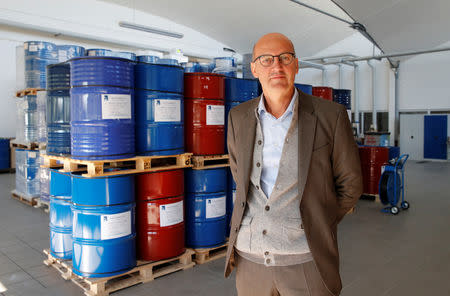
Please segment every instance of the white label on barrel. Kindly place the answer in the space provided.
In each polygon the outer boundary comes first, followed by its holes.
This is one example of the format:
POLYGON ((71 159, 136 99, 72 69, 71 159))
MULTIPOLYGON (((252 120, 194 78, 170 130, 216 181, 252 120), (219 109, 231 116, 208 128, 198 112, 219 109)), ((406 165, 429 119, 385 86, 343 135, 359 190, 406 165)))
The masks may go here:
POLYGON ((154 118, 155 122, 180 122, 181 120, 181 102, 178 100, 168 100, 163 99, 159 100, 155 100, 154 103, 154 118))
POLYGON ((101 94, 102 106, 102 119, 131 119, 131 95, 127 94, 101 94))
POLYGON ((236 198, 236 190, 233 190, 232 196, 233 202, 233 206, 234 206, 236 198))
POLYGON ((224 125, 225 117, 225 107, 222 105, 207 105, 206 108, 206 117, 207 125, 224 125))
POLYGON ((58 60, 59 62, 63 62, 67 60, 68 59, 67 52, 68 51, 63 50, 59 50, 58 53, 58 60))
POLYGON ((352 122, 352 114, 351 110, 347 110, 349 121, 352 122))
POLYGON ((127 212, 115 214, 107 215, 100 215, 101 223, 101 240, 105 240, 118 238, 130 235, 131 233, 131 211, 127 211, 127 212))
POLYGON ((36 158, 36 152, 28 152, 28 157, 31 158, 36 158))
POLYGON ((215 218, 223 216, 226 214, 226 196, 221 196, 223 197, 216 198, 206 199, 206 219, 213 218, 215 218))
POLYGON ((38 49, 37 45, 29 45, 29 49, 27 49, 31 52, 36 52, 38 49))
POLYGON ((383 166, 385 165, 381 166, 381 176, 383 174, 385 170, 385 166, 383 166))
POLYGON ((181 201, 171 204, 161 205, 159 206, 160 212, 160 227, 164 227, 174 225, 183 222, 183 201, 181 201))

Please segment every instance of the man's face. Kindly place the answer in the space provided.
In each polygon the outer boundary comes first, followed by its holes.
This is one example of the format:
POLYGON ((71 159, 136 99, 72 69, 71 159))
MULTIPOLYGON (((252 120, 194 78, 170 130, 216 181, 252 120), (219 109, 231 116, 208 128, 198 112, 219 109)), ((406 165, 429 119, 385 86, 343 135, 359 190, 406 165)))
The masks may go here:
MULTIPOLYGON (((251 63, 251 69, 254 77, 258 78, 263 88, 268 91, 277 90, 275 89, 281 90, 292 89, 295 80, 295 76, 298 72, 299 69, 298 64, 298 60, 296 57, 289 65, 285 65, 280 62, 279 58, 275 57, 272 65, 265 67, 260 63, 259 59, 251 63)), ((262 55, 277 55, 288 52, 294 52, 292 45, 287 38, 285 38, 278 36, 265 36, 259 40, 255 46, 254 53, 254 59, 262 55)))

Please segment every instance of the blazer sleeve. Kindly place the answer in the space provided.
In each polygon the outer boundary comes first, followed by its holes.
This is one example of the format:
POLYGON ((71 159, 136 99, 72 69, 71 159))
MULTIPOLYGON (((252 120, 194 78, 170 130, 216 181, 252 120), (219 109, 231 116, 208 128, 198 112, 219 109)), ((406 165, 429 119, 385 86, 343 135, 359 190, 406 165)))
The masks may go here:
POLYGON ((332 165, 335 184, 335 189, 338 201, 338 211, 336 224, 340 222, 349 210, 354 207, 361 195, 363 190, 361 169, 358 149, 354 138, 346 110, 342 105, 341 111, 339 113, 335 130, 332 157, 332 165))
POLYGON ((233 111, 230 111, 228 115, 227 137, 227 146, 229 155, 230 163, 230 169, 235 183, 237 183, 237 171, 236 152, 235 137, 233 121, 232 116, 233 111))

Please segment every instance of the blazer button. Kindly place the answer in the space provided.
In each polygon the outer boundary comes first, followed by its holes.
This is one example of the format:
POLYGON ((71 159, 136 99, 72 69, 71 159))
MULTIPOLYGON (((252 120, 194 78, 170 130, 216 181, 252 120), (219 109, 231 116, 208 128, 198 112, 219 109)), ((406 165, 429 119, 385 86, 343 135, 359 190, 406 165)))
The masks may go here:
POLYGON ((269 252, 267 251, 263 254, 267 256, 268 254, 269 256, 269 252))
POLYGON ((263 230, 262 233, 264 235, 268 234, 267 233, 267 230, 263 230))
POLYGON ((261 166, 260 162, 257 162, 256 165, 258 168, 261 166))
POLYGON ((242 207, 245 207, 245 202, 243 202, 241 203, 242 207))
POLYGON ((266 205, 265 208, 266 211, 269 211, 270 210, 270 206, 266 205))
POLYGON ((235 227, 235 231, 237 234, 238 230, 238 227, 235 227))
POLYGON ((269 264, 270 264, 271 260, 270 259, 266 259, 266 263, 269 264))
POLYGON ((262 143, 262 141, 260 140, 258 140, 258 145, 261 145, 262 143))
POLYGON ((257 185, 256 184, 256 189, 259 190, 259 186, 257 185))

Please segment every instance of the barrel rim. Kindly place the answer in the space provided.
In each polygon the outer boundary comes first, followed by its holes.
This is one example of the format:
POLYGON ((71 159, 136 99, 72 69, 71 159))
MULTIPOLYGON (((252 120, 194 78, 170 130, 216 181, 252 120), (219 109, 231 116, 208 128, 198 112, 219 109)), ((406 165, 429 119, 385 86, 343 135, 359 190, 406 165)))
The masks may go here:
POLYGON ((84 56, 80 57, 75 57, 68 60, 67 62, 71 63, 71 62, 79 60, 88 60, 92 59, 93 60, 97 59, 114 60, 118 60, 123 61, 129 63, 136 63, 135 61, 128 59, 119 57, 111 56, 84 56))
MULTIPOLYGON (((243 80, 253 81, 257 82, 260 80, 256 78, 251 79, 249 78, 243 78, 233 77, 225 76, 225 80, 229 80, 234 79, 242 81, 243 80)), ((212 74, 216 74, 218 73, 214 73, 212 74)))
POLYGON ((150 63, 142 61, 136 60, 136 63, 139 64, 143 64, 159 66, 168 67, 179 68, 179 69, 183 70, 183 67, 179 65, 160 64, 158 63, 150 63))

